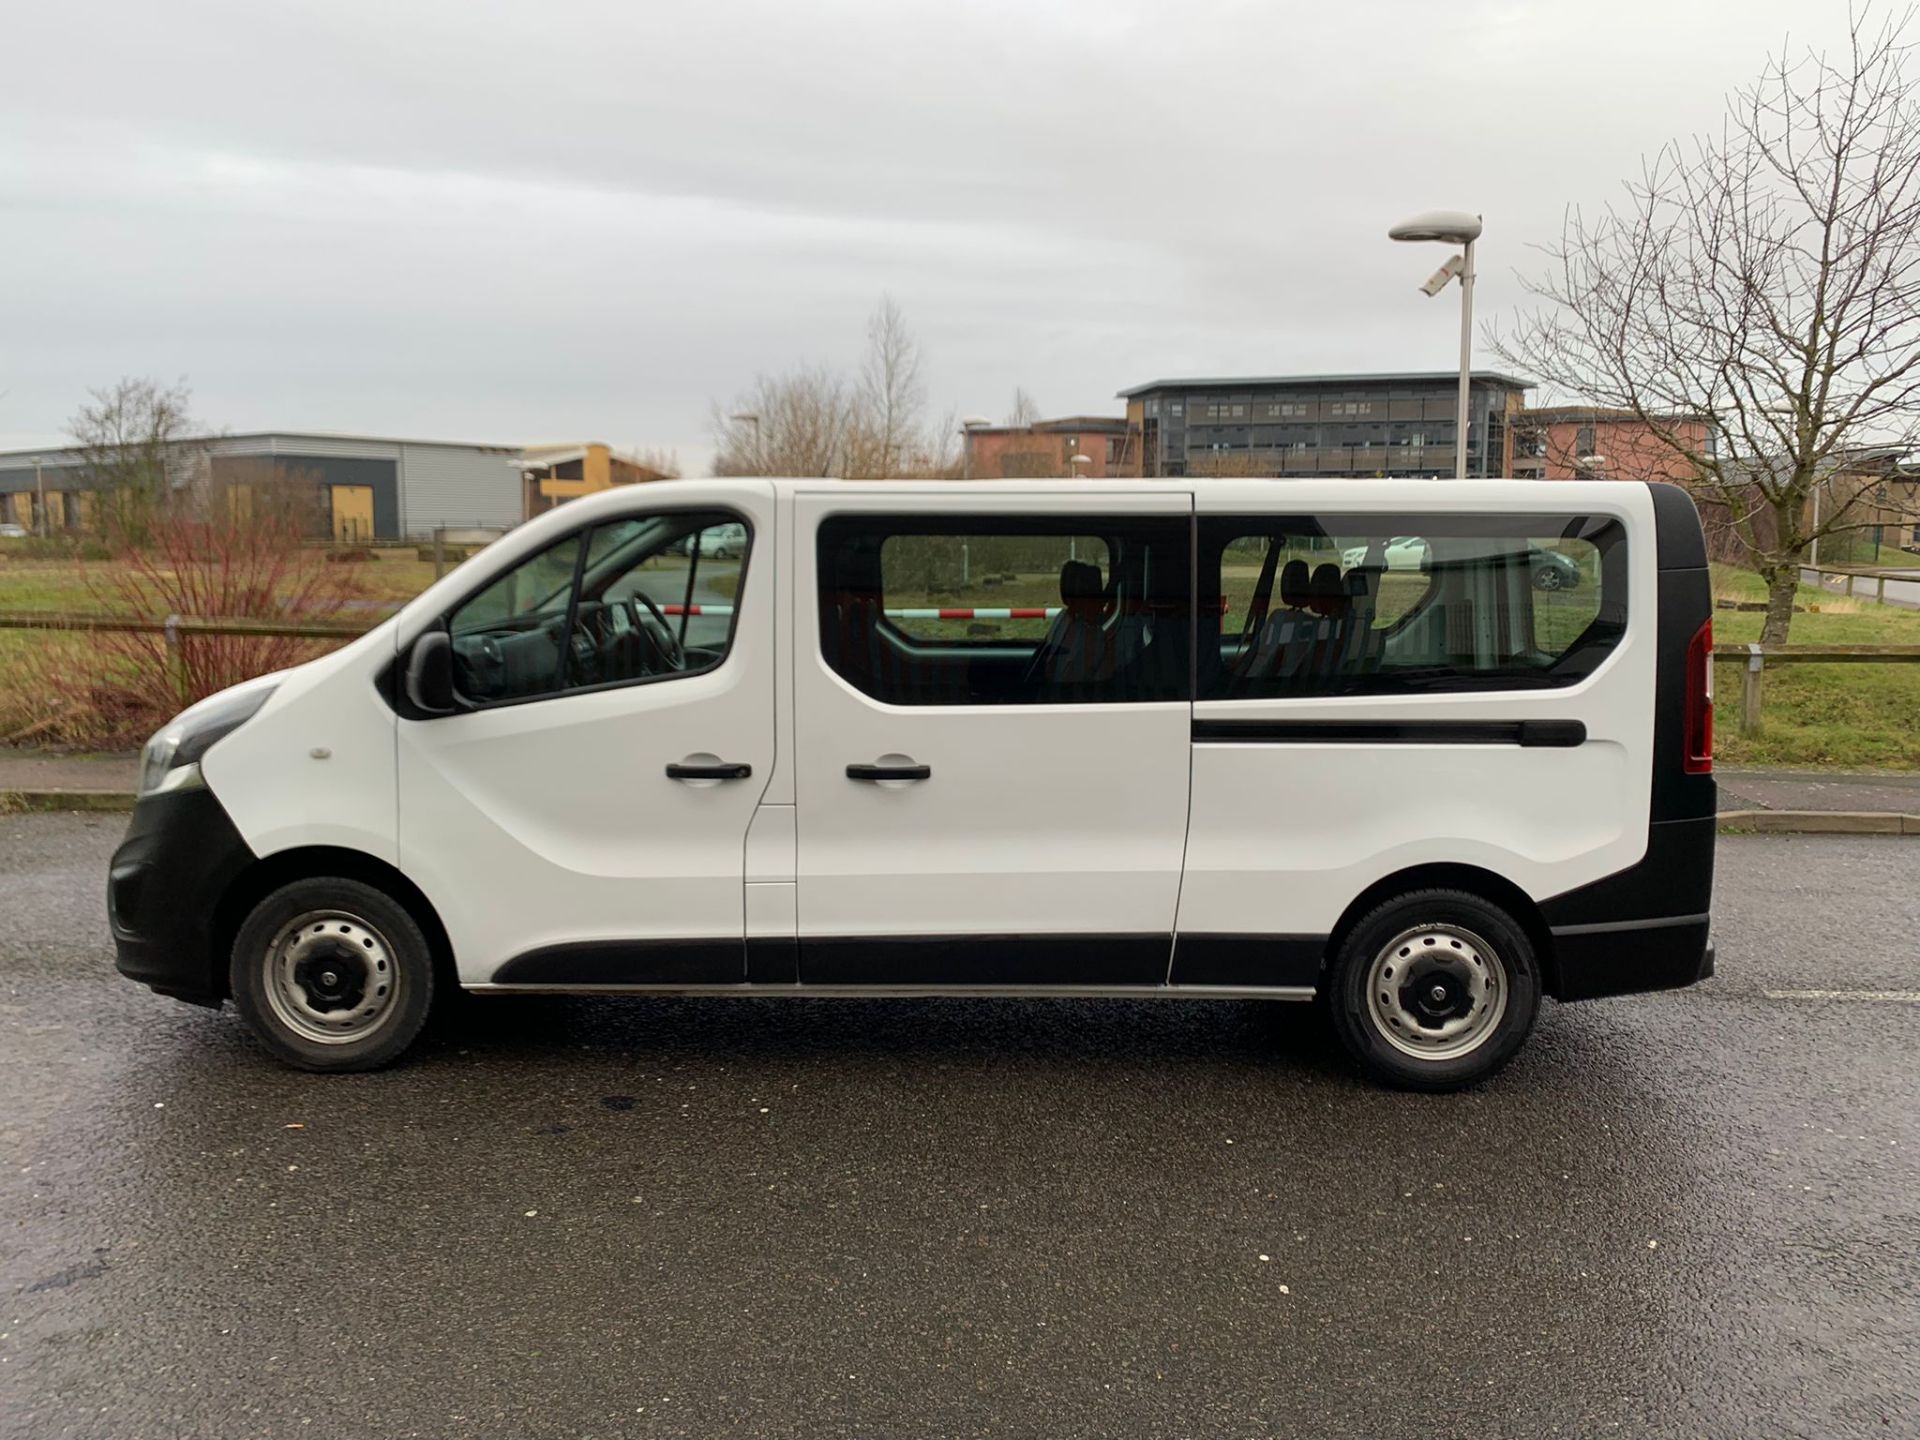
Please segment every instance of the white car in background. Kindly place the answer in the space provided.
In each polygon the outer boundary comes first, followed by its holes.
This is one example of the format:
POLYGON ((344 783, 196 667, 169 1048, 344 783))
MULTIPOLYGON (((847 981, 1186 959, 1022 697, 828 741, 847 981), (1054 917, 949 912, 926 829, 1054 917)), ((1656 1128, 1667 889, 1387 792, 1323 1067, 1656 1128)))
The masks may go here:
POLYGON ((16 523, 5 523, 0 525, 0 539, 23 539, 28 538, 28 532, 25 527, 16 523))
MULTIPOLYGON (((1423 538, 1410 536, 1395 536, 1388 541, 1384 553, 1385 568, 1391 571, 1421 571, 1427 563, 1428 546, 1423 538)), ((1362 545, 1345 548, 1341 553, 1343 568, 1352 569, 1368 563, 1369 546, 1362 545)))
MULTIPOLYGON (((1569 590, 1579 587, 1582 577, 1580 567, 1570 556, 1531 542, 1527 548, 1534 587, 1544 591, 1569 590)), ((1423 571, 1428 564, 1428 544, 1423 538, 1415 536, 1391 537, 1384 548, 1384 566, 1389 571, 1423 571)), ((1350 570, 1368 563, 1369 546, 1346 547, 1341 553, 1343 567, 1350 570)))

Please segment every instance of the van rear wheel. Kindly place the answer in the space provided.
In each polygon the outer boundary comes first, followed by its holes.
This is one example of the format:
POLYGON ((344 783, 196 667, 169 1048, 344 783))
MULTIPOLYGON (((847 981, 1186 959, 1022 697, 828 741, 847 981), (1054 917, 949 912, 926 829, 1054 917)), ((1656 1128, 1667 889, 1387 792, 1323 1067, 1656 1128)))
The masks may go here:
POLYGON ((261 1043, 284 1062, 308 1070, 338 1072, 374 1069, 395 1060, 417 1036, 433 1003, 434 971, 429 943, 408 911, 381 891, 362 882, 338 877, 315 877, 286 884, 261 900, 240 927, 231 955, 230 978, 234 1004, 261 1043))
POLYGON ((1331 1018, 1342 1040, 1369 1077, 1400 1088, 1442 1092, 1477 1084, 1504 1066, 1524 1043, 1536 1019, 1540 991, 1536 958, 1523 928, 1507 912, 1471 892, 1439 888, 1414 891, 1381 904, 1360 919, 1340 945, 1328 982, 1331 1018))

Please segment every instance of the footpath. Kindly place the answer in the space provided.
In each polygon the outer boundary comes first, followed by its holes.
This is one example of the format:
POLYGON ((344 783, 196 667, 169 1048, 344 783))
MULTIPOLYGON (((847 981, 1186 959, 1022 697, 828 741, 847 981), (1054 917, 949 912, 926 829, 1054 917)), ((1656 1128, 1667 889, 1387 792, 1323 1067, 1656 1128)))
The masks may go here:
MULTIPOLYGON (((1732 832, 1920 835, 1920 774, 1830 771, 1813 772, 1717 767, 1721 829, 1732 832)), ((130 753, 68 754, 0 747, 0 813, 28 810, 130 810, 137 784, 138 756, 130 753)))

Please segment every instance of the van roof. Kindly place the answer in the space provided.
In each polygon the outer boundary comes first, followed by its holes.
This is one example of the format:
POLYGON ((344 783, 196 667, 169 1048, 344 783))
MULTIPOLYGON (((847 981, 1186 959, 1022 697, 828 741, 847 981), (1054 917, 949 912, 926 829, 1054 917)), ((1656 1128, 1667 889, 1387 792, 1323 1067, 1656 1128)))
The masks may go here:
MULTIPOLYGON (((847 480, 828 477, 755 477, 721 477, 746 485, 769 485, 779 490, 845 493, 953 494, 986 493, 1010 496, 1032 495, 1206 492, 1271 505, 1276 491, 1294 492, 1313 505, 1335 504, 1346 494, 1371 506, 1383 502, 1419 506, 1462 501, 1518 509, 1533 506, 1563 507, 1567 501, 1588 502, 1640 487, 1614 480, 1469 479, 1347 476, 1240 478, 1190 477, 1132 477, 950 480, 902 479, 847 480)), ((649 489, 691 482, 691 478, 651 482, 649 489)))

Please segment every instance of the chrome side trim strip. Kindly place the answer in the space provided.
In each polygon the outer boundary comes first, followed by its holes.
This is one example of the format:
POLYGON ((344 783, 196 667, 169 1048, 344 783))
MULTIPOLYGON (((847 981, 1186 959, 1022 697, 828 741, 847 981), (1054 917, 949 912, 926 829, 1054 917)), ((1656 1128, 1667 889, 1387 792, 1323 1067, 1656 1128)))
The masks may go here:
POLYGON ((1100 986, 831 985, 741 982, 733 984, 667 984, 593 985, 539 984, 470 984, 460 987, 470 993, 487 995, 556 994, 727 996, 746 998, 1061 998, 1269 1000, 1312 1001, 1316 992, 1312 986, 1210 986, 1184 985, 1100 986))

